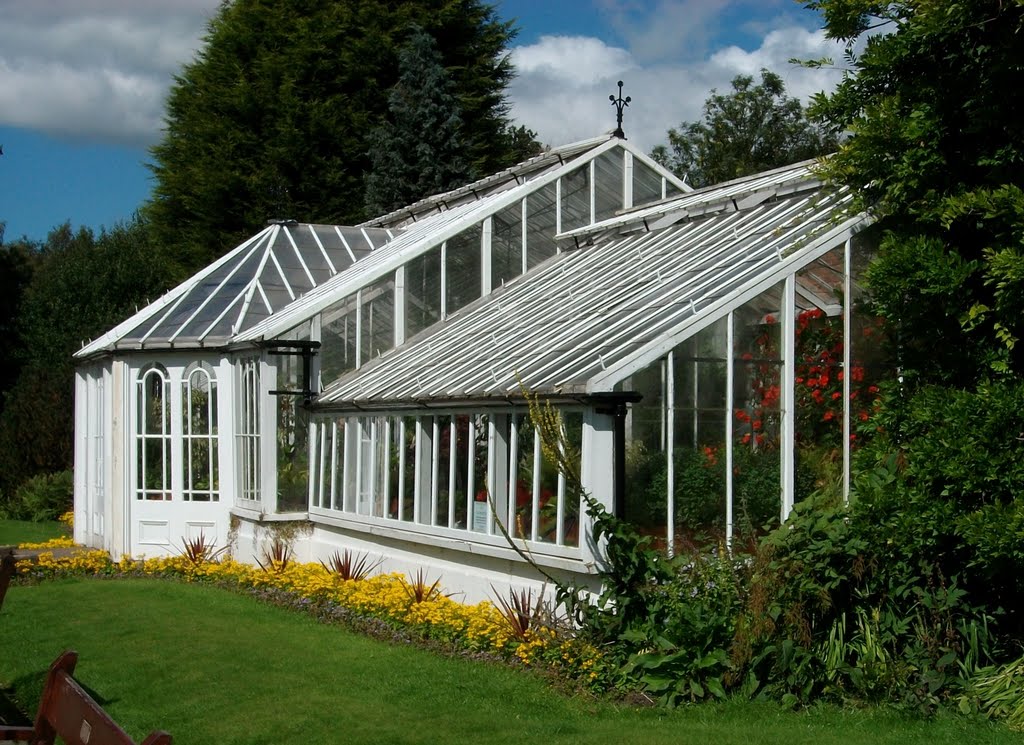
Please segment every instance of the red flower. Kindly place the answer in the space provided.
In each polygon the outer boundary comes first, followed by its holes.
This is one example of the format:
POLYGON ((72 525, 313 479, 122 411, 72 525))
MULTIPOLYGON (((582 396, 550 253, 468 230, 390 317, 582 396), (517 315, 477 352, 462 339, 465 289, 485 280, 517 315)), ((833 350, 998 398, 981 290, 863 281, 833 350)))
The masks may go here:
POLYGON ((772 324, 776 323, 776 320, 774 316, 770 314, 767 314, 764 319, 766 324, 772 324))
POLYGON ((751 434, 747 432, 741 439, 742 444, 749 444, 749 443, 751 439, 751 434))
POLYGON ((859 417, 860 421, 867 421, 869 417, 867 412, 862 411, 861 413, 860 411, 859 417))
POLYGON ((830 411, 826 411, 823 416, 823 421, 831 421, 834 417, 834 413, 830 411))
POLYGON ((879 388, 875 385, 871 385, 868 389, 869 392, 874 394, 879 392, 879 388))
POLYGON ((760 430, 762 426, 762 421, 760 420, 754 420, 752 424, 752 428, 756 431, 756 430, 760 430))
MULTIPOLYGON (((840 391, 834 391, 832 395, 832 400, 837 400, 837 399, 841 398, 842 395, 840 391)), ((853 397, 852 395, 851 398, 853 397)))
POLYGON ((745 410, 740 409, 735 411, 735 416, 736 420, 740 422, 749 422, 750 418, 749 414, 745 410))

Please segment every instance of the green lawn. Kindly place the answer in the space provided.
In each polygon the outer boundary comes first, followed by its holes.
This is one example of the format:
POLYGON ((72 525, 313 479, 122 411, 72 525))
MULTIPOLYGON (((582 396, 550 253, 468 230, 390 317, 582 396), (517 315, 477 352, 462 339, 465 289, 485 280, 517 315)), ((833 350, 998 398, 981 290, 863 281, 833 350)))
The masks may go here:
POLYGON ((998 726, 948 716, 925 723, 882 712, 852 712, 826 706, 794 715, 774 705, 737 702, 675 710, 632 709, 590 699, 564 697, 529 672, 438 655, 418 649, 379 642, 314 622, 301 614, 259 604, 254 599, 212 587, 153 580, 61 580, 33 586, 12 586, 0 616, 0 686, 11 688, 24 707, 34 709, 47 665, 65 647, 80 651, 78 676, 136 739, 158 726, 172 733, 176 744, 341 743, 687 743, 720 745, 762 743, 854 745, 858 743, 939 744, 1020 743, 1020 737, 998 726))
POLYGON ((12 545, 27 542, 40 542, 66 535, 67 531, 61 523, 55 521, 51 522, 34 522, 11 520, 0 520, 0 545, 12 545))

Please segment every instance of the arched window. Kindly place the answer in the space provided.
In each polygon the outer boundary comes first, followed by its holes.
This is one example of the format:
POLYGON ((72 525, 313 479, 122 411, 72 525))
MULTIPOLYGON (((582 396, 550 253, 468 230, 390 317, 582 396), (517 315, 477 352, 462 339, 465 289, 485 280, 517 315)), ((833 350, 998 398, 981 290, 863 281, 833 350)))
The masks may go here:
POLYGON ((168 373, 162 366, 154 365, 143 369, 137 381, 136 434, 137 445, 136 452, 136 498, 148 500, 170 500, 172 496, 171 489, 171 450, 170 387, 168 373))
POLYGON ((184 501, 219 501, 219 471, 217 441, 218 428, 217 419, 217 382, 212 370, 207 364, 194 364, 186 370, 181 384, 182 461, 181 465, 184 501))

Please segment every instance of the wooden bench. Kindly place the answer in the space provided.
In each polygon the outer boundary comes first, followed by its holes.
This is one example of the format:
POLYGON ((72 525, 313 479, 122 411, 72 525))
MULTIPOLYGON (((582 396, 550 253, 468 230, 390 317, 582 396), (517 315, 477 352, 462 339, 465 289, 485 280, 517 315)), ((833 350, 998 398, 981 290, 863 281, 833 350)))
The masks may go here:
MULTIPOLYGON (((0 725, 0 741, 10 740, 38 745, 52 745, 58 735, 68 745, 135 745, 133 741, 72 677, 78 658, 77 652, 65 651, 50 667, 33 727, 7 727, 0 725)), ((142 745, 171 745, 172 737, 165 732, 154 731, 143 741, 142 745)))

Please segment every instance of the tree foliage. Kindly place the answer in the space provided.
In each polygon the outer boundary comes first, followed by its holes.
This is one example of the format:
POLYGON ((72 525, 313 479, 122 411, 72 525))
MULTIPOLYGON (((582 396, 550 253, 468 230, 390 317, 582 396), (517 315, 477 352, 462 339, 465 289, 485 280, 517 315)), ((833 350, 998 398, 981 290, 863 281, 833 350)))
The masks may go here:
POLYGON ((960 0, 949 2, 922 0, 892 4, 862 1, 817 0, 809 4, 825 13, 828 36, 854 45, 868 29, 882 24, 887 33, 869 36, 860 55, 848 54, 853 67, 832 95, 818 95, 810 110, 832 130, 850 135, 827 166, 827 176, 854 189, 858 207, 871 209, 888 231, 881 256, 871 273, 874 296, 902 342, 904 371, 922 381, 964 386, 993 375, 1020 375, 1024 361, 1024 347, 1017 343, 1024 329, 1024 168, 1024 44, 1024 5, 998 0, 960 0))
POLYGON ((388 96, 388 119, 369 135, 371 169, 366 177, 366 208, 369 214, 376 215, 385 213, 429 195, 446 191, 468 180, 470 167, 463 154, 461 109, 454 93, 454 83, 445 71, 440 54, 432 37, 417 27, 399 53, 400 78, 388 96))
POLYGON ((209 24, 204 47, 177 77, 168 99, 165 138, 152 150, 155 187, 147 212, 162 243, 181 248, 182 261, 193 269, 216 257, 274 218, 350 224, 364 219, 364 178, 370 167, 368 136, 386 117, 389 91, 399 78, 398 50, 416 24, 435 39, 461 111, 465 155, 471 174, 487 173, 512 164, 520 154, 503 95, 513 73, 505 48, 515 33, 510 23, 499 20, 493 7, 478 0, 418 0, 414 2, 382 3, 359 0, 234 0, 224 3, 209 24))
POLYGON ((908 0, 896 4, 854 0, 814 0, 808 5, 823 12, 829 37, 847 42, 848 71, 834 93, 817 95, 809 111, 831 131, 847 137, 821 171, 836 184, 851 188, 855 209, 871 211, 883 236, 867 277, 873 301, 887 321, 898 352, 901 378, 891 383, 869 426, 874 436, 858 453, 851 509, 830 512, 804 507, 764 548, 757 568, 741 658, 755 675, 797 696, 828 683, 868 695, 933 706, 990 658, 1004 662, 1017 655, 1024 638, 1024 550, 1024 432, 1021 335, 1024 322, 1024 84, 1024 4, 997 0, 908 0))
POLYGON ((33 248, 34 271, 21 299, 16 320, 16 334, 11 344, 21 365, 17 380, 7 392, 0 418, 0 492, 10 495, 18 484, 37 474, 69 469, 72 463, 73 399, 73 353, 79 349, 81 342, 102 333, 131 314, 136 307, 159 295, 169 283, 165 254, 148 239, 144 226, 138 222, 116 227, 97 236, 85 227, 76 232, 67 224, 52 230, 45 242, 33 248))
POLYGON ((668 131, 668 145, 659 145, 651 152, 654 158, 694 186, 700 187, 733 179, 829 153, 836 148, 836 139, 809 121, 799 100, 786 95, 782 77, 762 68, 759 83, 755 85, 753 76, 740 75, 733 79, 731 92, 722 94, 714 90, 704 104, 702 120, 695 122, 686 122, 668 131))

